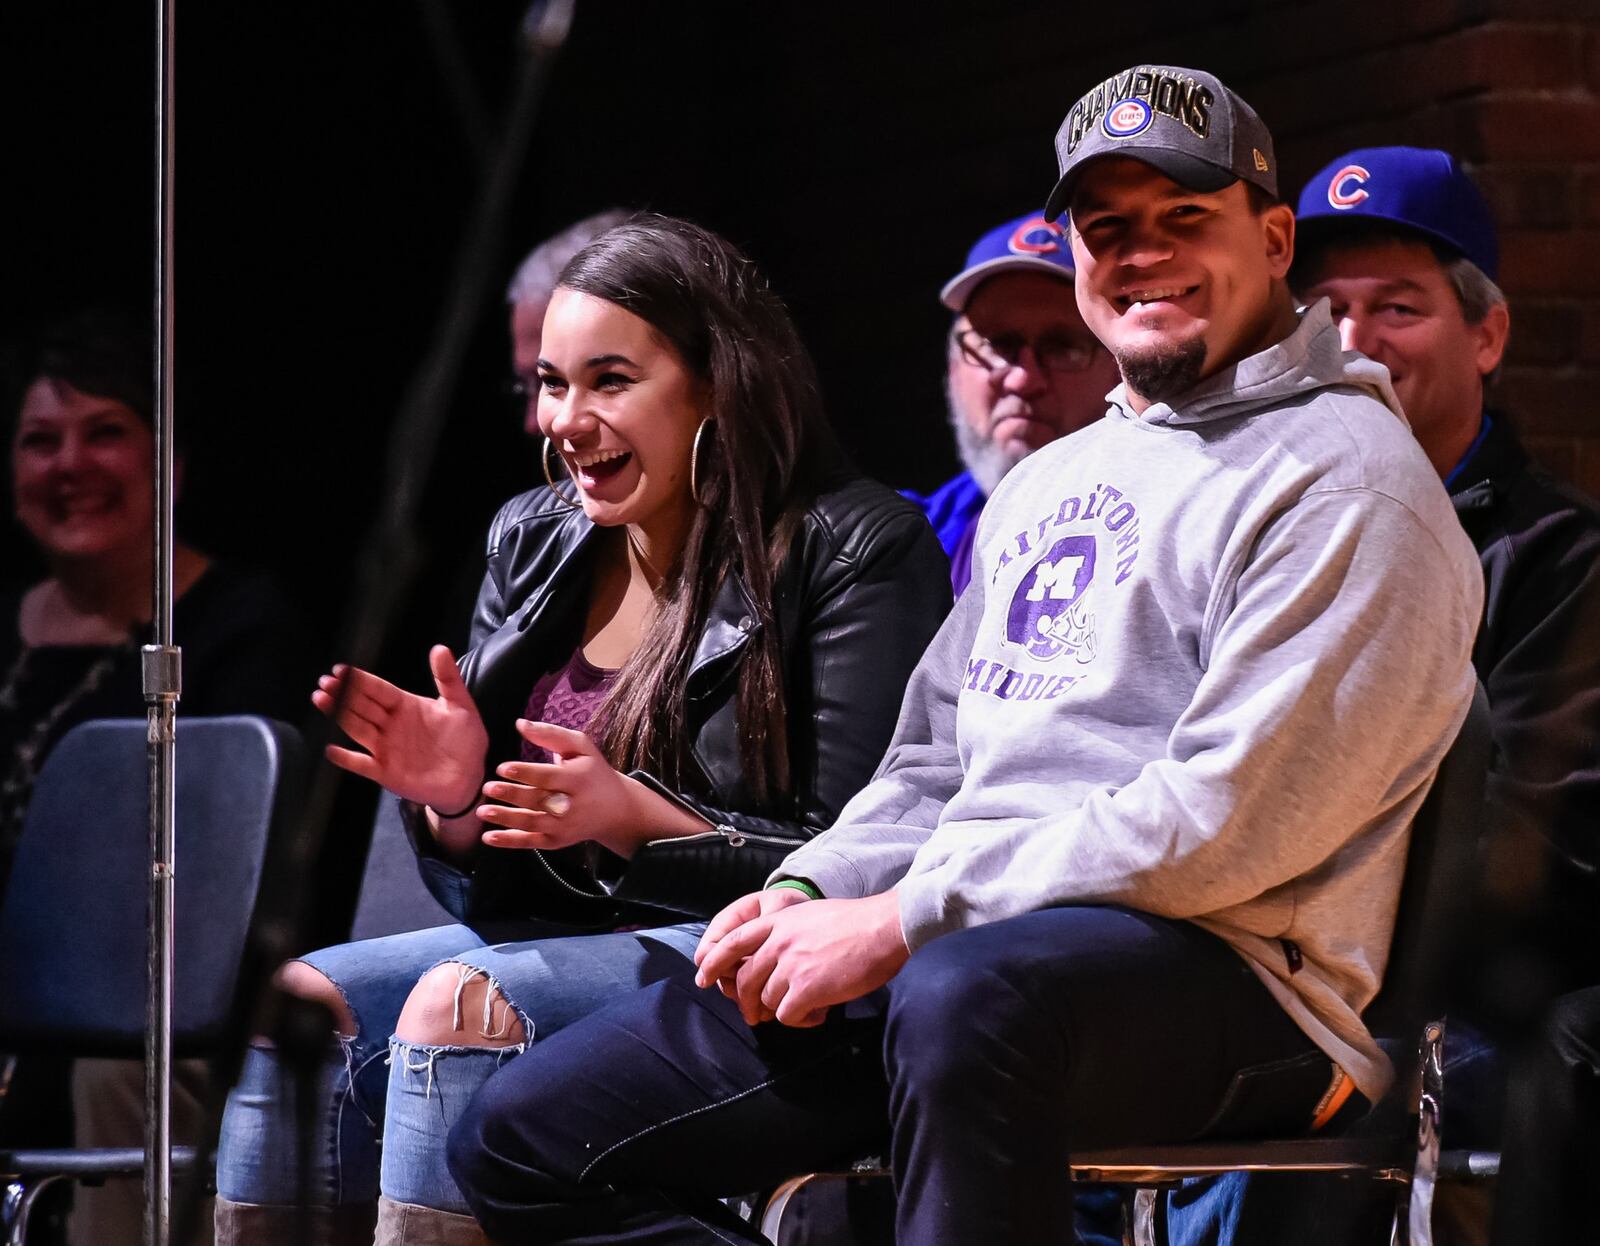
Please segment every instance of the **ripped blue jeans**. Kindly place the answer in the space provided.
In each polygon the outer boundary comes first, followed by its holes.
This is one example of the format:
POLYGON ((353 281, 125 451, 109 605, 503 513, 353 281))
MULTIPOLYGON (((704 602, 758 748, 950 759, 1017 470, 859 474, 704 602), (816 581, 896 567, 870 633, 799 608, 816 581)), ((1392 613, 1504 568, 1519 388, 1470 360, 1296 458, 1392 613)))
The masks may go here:
MULTIPOLYGON (((394 1201, 465 1213, 467 1209, 445 1165, 445 1139, 469 1100, 499 1066, 524 1051, 524 1044, 496 1047, 422 1045, 398 1042, 392 1035, 411 988, 426 971, 444 962, 459 965, 459 987, 481 975, 506 999, 533 1043, 625 994, 684 968, 705 923, 624 932, 574 935, 552 927, 521 923, 481 933, 460 924, 332 947, 301 958, 336 984, 357 1020, 356 1035, 342 1039, 316 1073, 307 1198, 320 1206, 372 1201, 380 1192, 394 1201), (496 942, 496 936, 515 932, 523 937, 496 942)), ((296 1202, 299 1171, 293 1078, 268 1044, 253 1046, 226 1107, 218 1151, 217 1188, 222 1197, 239 1203, 284 1204, 296 1202)), ((486 1016, 458 1016, 457 1026, 475 1026, 492 1039, 486 1016)))

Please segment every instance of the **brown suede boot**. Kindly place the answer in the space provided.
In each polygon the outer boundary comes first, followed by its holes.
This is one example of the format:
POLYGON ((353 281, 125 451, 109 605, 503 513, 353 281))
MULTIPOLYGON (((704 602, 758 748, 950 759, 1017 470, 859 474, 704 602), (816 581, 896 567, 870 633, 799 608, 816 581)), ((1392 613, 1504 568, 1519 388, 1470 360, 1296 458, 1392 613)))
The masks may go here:
POLYGON ((379 1198, 375 1246, 494 1246, 474 1217, 411 1204, 396 1202, 384 1197, 379 1198))
POLYGON ((356 1204, 333 1207, 314 1207, 307 1209, 306 1219, 310 1229, 309 1241, 303 1236, 299 1210, 291 1206, 234 1203, 220 1196, 215 1199, 215 1246, 292 1246, 295 1242, 309 1246, 371 1246, 377 1208, 372 1204, 356 1204))

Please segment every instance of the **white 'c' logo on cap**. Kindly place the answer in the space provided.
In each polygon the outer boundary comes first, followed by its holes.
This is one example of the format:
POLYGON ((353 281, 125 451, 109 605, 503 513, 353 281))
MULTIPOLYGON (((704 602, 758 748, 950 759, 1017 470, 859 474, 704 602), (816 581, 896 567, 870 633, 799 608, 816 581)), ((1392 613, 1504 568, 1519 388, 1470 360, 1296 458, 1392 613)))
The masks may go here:
POLYGON ((1327 196, 1330 206, 1337 210, 1349 210, 1369 197, 1369 193, 1359 184, 1370 179, 1370 172, 1361 165, 1351 164, 1340 168, 1330 180, 1327 196), (1355 183, 1354 189, 1350 188, 1349 183, 1355 183))

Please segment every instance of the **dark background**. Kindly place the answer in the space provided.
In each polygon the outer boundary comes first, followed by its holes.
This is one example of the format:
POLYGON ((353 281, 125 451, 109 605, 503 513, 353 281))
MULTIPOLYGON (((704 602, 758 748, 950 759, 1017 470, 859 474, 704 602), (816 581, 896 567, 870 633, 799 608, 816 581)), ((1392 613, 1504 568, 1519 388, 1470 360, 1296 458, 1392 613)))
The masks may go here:
MULTIPOLYGON (((1052 133, 1072 100, 1103 76, 1143 58, 1206 66, 1250 98, 1276 132, 1286 191, 1339 151, 1367 142, 1447 145, 1477 170, 1507 227, 1505 276, 1517 321, 1508 389, 1535 450, 1569 476, 1600 482, 1591 394, 1600 378, 1600 26, 1592 0, 1352 0, 1340 6, 1273 0, 1107 7, 1072 3, 894 4, 708 0, 578 0, 576 22, 546 97, 497 272, 507 276, 526 248, 576 217, 615 204, 689 215, 746 246, 787 299, 817 357, 832 418, 861 467, 894 485, 931 487, 955 466, 943 415, 940 287, 981 230, 1041 203, 1054 178, 1052 133)), ((474 191, 481 145, 505 104, 522 7, 506 0, 278 0, 270 5, 182 3, 177 20, 177 417, 192 442, 183 520, 203 548, 271 567, 332 636, 378 500, 388 432, 408 377, 431 339, 474 191)), ((49 315, 95 298, 147 307, 151 286, 155 3, 111 0, 10 1, 0 12, 0 340, 16 338, 49 315)), ((460 637, 486 522, 502 499, 539 478, 536 460, 501 392, 507 340, 498 294, 483 306, 428 492, 422 569, 391 646, 389 668, 418 679, 426 642, 460 637)), ((32 573, 19 532, 6 531, 0 580, 22 582, 32 573)))
MULTIPOLYGON (((332 630, 377 503, 387 436, 410 372, 430 341, 477 181, 479 143, 498 128, 510 81, 521 6, 499 0, 464 3, 180 5, 177 32, 176 416, 191 446, 182 509, 185 533, 206 549, 272 567, 332 630), (452 66, 441 18, 460 43, 452 66), (449 75, 465 76, 467 103, 449 75)), ((614 204, 691 216, 747 246, 791 305, 819 359, 835 424, 864 468, 899 485, 932 486, 954 467, 942 416, 939 289, 979 230, 1041 202, 1052 175, 1051 133, 1072 87, 1002 129, 1028 131, 1025 160, 987 149, 997 110, 957 106, 958 72, 918 56, 919 30, 881 16, 819 15, 800 6, 584 0, 550 85, 517 195, 510 240, 495 270, 507 277, 525 249, 574 218, 614 204), (904 144, 933 132, 949 141, 948 168, 904 144)), ((75 0, 7 9, 3 27, 4 145, 13 188, 0 209, 0 337, 13 338, 79 302, 110 299, 144 310, 152 279, 154 6, 75 0)), ((476 581, 482 533, 500 500, 539 479, 536 459, 499 387, 507 372, 501 285, 485 307, 431 474, 421 589, 400 627, 415 649, 463 630, 462 581, 476 581)), ((7 579, 29 578, 25 547, 15 529, 7 533, 7 579)))

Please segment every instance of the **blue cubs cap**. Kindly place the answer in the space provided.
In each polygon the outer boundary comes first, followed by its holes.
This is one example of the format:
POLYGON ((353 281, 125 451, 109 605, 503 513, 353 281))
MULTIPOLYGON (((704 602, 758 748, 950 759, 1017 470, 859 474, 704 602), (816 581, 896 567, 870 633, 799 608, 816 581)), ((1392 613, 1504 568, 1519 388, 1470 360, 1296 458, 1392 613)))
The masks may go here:
POLYGON ((1008 271, 1036 271, 1072 281, 1074 274, 1069 244, 1062 228, 1036 212, 1018 218, 985 233, 970 250, 963 269, 942 288, 940 298, 944 305, 956 312, 961 312, 979 285, 989 278, 1008 271))
POLYGON ((1493 280, 1497 277, 1499 252, 1496 226, 1483 195, 1451 155, 1441 150, 1396 146, 1355 150, 1335 160, 1312 177, 1301 192, 1297 209, 1300 238, 1313 244, 1340 223, 1354 220, 1390 223, 1418 233, 1472 262, 1493 280))

